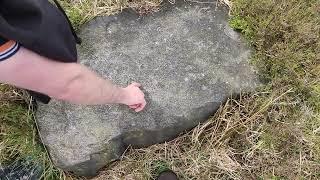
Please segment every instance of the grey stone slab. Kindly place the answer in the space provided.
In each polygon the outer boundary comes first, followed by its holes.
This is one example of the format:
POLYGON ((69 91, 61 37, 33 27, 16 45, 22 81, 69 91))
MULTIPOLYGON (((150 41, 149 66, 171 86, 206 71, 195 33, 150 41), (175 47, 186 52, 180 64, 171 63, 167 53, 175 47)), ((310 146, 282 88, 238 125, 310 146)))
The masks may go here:
POLYGON ((160 12, 141 17, 131 11, 126 11, 114 16, 98 17, 83 26, 80 35, 83 39, 83 44, 78 47, 80 63, 86 65, 104 77, 112 80, 119 85, 126 86, 132 81, 142 82, 148 105, 142 113, 136 113, 121 105, 80 106, 54 100, 48 105, 39 105, 37 117, 40 132, 44 143, 48 148, 53 162, 62 169, 81 175, 94 175, 98 169, 119 158, 128 146, 143 147, 173 139, 181 133, 208 119, 231 94, 239 94, 241 90, 250 91, 258 84, 256 76, 248 61, 250 50, 241 39, 238 33, 234 32, 228 25, 227 8, 216 3, 188 3, 180 1, 174 5, 164 4, 160 12))

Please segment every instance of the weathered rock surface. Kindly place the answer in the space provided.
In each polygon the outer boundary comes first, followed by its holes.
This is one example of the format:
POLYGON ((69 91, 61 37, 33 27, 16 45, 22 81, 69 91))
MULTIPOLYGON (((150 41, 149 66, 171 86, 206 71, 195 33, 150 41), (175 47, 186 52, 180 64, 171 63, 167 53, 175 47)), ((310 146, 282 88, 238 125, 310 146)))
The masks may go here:
POLYGON ((140 147, 163 142, 172 138, 206 120, 232 94, 237 94, 242 90, 250 90, 256 86, 256 77, 248 63, 249 50, 237 34, 228 25, 227 9, 214 3, 208 4, 186 3, 182 1, 174 5, 165 4, 160 12, 141 17, 131 11, 126 11, 116 16, 96 18, 84 26, 80 35, 83 39, 83 45, 78 49, 80 63, 90 67, 104 77, 112 80, 116 83, 125 86, 133 80, 142 83, 148 102, 147 108, 141 113, 136 113, 121 105, 79 106, 53 100, 49 105, 39 105, 37 116, 40 133, 45 144, 49 149, 53 162, 64 170, 72 171, 80 175, 94 175, 98 169, 119 158, 128 145, 140 147))

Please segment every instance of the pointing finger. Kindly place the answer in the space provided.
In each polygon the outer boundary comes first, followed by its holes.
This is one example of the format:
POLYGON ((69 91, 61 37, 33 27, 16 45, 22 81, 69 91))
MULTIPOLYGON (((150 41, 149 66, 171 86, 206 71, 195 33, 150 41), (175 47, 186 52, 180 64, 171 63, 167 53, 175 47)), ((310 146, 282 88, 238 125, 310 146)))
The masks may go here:
POLYGON ((145 108, 146 104, 145 100, 139 107, 135 109, 136 112, 140 112, 141 111, 145 108))
POLYGON ((138 87, 141 87, 141 84, 136 82, 133 82, 131 85, 138 87))
POLYGON ((141 105, 139 104, 135 104, 133 105, 129 105, 130 108, 135 109, 139 107, 141 105))

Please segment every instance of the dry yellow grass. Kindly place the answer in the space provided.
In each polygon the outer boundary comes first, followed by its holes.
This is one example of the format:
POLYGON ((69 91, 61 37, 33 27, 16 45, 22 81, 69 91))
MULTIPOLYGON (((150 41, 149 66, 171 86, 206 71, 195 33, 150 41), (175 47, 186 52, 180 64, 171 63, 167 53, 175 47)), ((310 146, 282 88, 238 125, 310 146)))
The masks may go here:
POLYGON ((95 17, 103 15, 112 15, 121 11, 126 8, 131 8, 137 11, 138 13, 143 14, 156 11, 159 9, 162 0, 65 0, 61 1, 67 12, 67 13, 76 27, 77 29, 81 25, 95 17))
MULTIPOLYGON (((239 100, 229 99, 224 106, 222 106, 214 116, 205 123, 198 126, 193 130, 183 135, 172 141, 142 149, 129 149, 127 153, 123 156, 121 161, 113 164, 110 169, 105 169, 95 180, 113 179, 116 180, 124 179, 145 180, 151 179, 155 177, 161 167, 169 168, 177 172, 182 179, 212 180, 215 179, 245 179, 244 173, 250 171, 255 162, 255 168, 264 166, 259 161, 260 156, 267 156, 269 152, 264 152, 267 154, 259 154, 264 142, 256 142, 262 132, 261 125, 268 118, 267 113, 278 106, 276 104, 281 103, 289 91, 278 95, 267 92, 262 92, 258 94, 248 95, 243 95, 239 100), (263 100, 262 104, 259 100, 263 100)), ((276 155, 270 153, 270 157, 276 155)))
MULTIPOLYGON (((69 16, 74 24, 77 28, 86 22, 90 20, 95 17, 103 15, 112 15, 122 11, 124 9, 129 8, 133 9, 142 15, 145 14, 158 11, 163 0, 61 0, 62 4, 65 8, 69 16)), ((232 4, 230 0, 219 0, 219 2, 223 3, 231 7, 232 4)), ((167 0, 168 2, 173 4, 177 0, 167 0)), ((196 2, 198 1, 193 1, 189 0, 192 2, 196 2)))

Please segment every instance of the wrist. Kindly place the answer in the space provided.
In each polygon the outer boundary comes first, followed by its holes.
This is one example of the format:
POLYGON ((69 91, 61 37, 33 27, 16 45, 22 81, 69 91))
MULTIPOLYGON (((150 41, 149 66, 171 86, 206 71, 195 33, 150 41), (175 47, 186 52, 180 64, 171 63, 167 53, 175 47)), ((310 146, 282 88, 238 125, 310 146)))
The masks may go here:
POLYGON ((115 91, 116 96, 115 94, 114 98, 115 96, 114 100, 114 103, 121 104, 125 104, 127 97, 127 92, 125 88, 117 87, 115 91))

